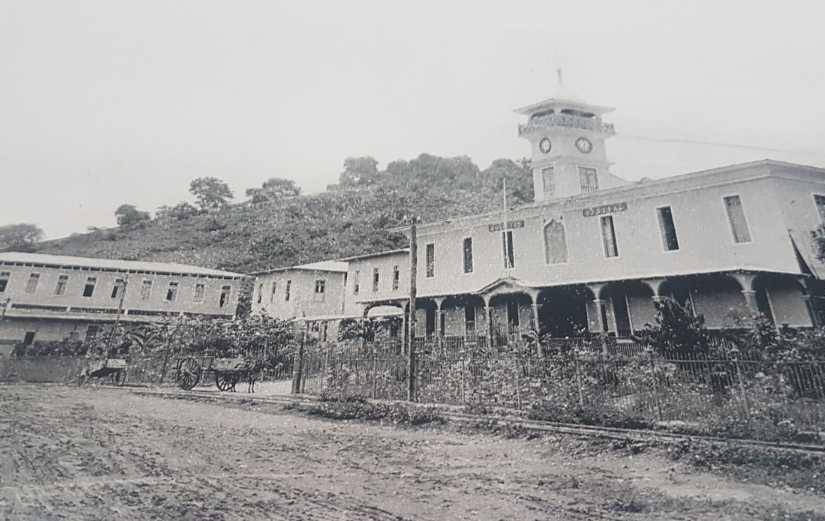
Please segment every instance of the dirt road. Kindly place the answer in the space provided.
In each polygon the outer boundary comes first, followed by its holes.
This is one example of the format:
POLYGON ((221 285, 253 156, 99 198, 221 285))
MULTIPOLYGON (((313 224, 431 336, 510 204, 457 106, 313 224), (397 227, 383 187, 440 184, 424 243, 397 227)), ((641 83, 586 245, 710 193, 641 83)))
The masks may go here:
POLYGON ((654 454, 624 455, 594 448, 586 442, 558 437, 526 441, 479 434, 463 434, 442 429, 405 429, 369 424, 333 422, 297 415, 273 405, 236 407, 132 395, 127 389, 107 389, 0 385, 0 519, 19 520, 259 520, 391 520, 700 519, 819 519, 801 511, 825 512, 825 498, 734 481, 694 471, 654 454))

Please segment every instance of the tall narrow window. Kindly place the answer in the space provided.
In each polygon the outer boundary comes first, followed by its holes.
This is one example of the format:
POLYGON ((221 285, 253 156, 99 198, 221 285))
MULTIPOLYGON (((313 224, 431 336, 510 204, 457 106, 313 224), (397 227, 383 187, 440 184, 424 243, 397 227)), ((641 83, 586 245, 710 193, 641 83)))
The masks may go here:
POLYGON ((821 223, 825 224, 825 196, 821 195, 814 195, 814 198, 816 209, 820 218, 821 223))
POLYGON ((166 295, 166 301, 171 302, 176 301, 179 283, 175 281, 169 282, 166 295))
POLYGON ((550 166, 541 169, 542 183, 543 193, 552 195, 555 191, 554 174, 554 167, 550 166))
POLYGON ((397 290, 399 289, 400 277, 400 273, 398 265, 393 266, 392 290, 397 290))
POLYGON ((353 294, 358 294, 360 290, 360 273, 359 269, 354 271, 353 282, 353 294))
POLYGON ((124 279, 117 278, 119 279, 115 279, 112 289, 111 296, 112 299, 116 299, 120 297, 125 287, 125 283, 124 279))
POLYGON ((587 167, 579 167, 579 171, 581 191, 585 193, 593 192, 598 190, 598 178, 596 169, 587 167))
POLYGON ((193 302, 203 302, 205 295, 205 283, 196 283, 193 296, 193 302))
POLYGON ((40 273, 31 273, 26 285, 25 290, 26 293, 34 293, 36 290, 39 281, 40 273))
POLYGON ((10 272, 0 272, 0 292, 5 292, 8 282, 10 278, 10 272))
POLYGON ((323 302, 325 298, 325 279, 318 279, 315 283, 314 300, 318 302, 323 302))
POLYGON ((87 341, 90 341, 94 339, 98 334, 100 330, 100 326, 96 325, 89 325, 87 329, 85 337, 87 341))
POLYGON ((564 225, 560 222, 552 219, 544 228, 545 251, 547 264, 553 264, 566 263, 568 254, 566 242, 565 230, 564 225))
POLYGON ((724 203, 735 243, 746 243, 751 241, 751 238, 741 199, 738 195, 724 197, 724 203))
POLYGON ((380 276, 379 269, 374 267, 373 271, 372 290, 373 292, 377 292, 379 289, 379 284, 380 276))
POLYGON ((287 280, 286 282, 285 289, 285 296, 284 300, 287 301, 291 300, 290 299, 291 293, 291 280, 287 280))
POLYGON ((277 281, 273 280, 271 288, 270 301, 270 303, 274 303, 277 289, 277 281))
POLYGON ((151 291, 153 283, 152 280, 145 279, 142 281, 141 292, 141 300, 148 300, 151 295, 151 291))
POLYGON ((426 277, 430 278, 434 276, 434 263, 435 261, 434 244, 432 243, 426 245, 425 249, 426 271, 426 277))
POLYGON ((259 305, 262 301, 263 295, 263 287, 264 287, 263 283, 259 283, 258 287, 257 298, 257 302, 259 305))
POLYGON ((219 301, 219 307, 222 308, 226 306, 229 302, 231 291, 231 286, 226 285, 222 287, 220 296, 219 301))
POLYGON ((508 230, 502 233, 502 240, 504 263, 504 267, 507 269, 514 268, 514 260, 513 237, 512 230, 508 230))
POLYGON ((605 257, 618 257, 618 251, 613 220, 613 216, 603 216, 601 219, 601 226, 605 257))
POLYGON ((92 297, 96 286, 96 277, 88 277, 84 286, 82 295, 85 297, 92 297))
POLYGON ((473 247, 472 238, 468 237, 463 240, 463 269, 464 273, 469 273, 473 272, 473 247))
POLYGON ((673 219, 671 207, 662 207, 657 209, 658 220, 664 246, 667 251, 674 251, 679 249, 679 245, 675 225, 673 219))
POLYGON ((58 279, 57 284, 55 290, 55 295, 63 295, 65 294, 69 276, 67 275, 60 275, 58 279))

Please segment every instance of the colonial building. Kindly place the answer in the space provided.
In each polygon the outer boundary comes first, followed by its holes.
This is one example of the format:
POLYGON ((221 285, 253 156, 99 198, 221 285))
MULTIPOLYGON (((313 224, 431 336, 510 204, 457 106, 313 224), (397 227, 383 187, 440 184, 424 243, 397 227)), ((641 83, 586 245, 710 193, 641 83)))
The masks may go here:
POLYGON ((31 253, 0 253, 0 344, 31 343, 38 341, 56 341, 68 338, 79 339, 95 335, 103 325, 117 320, 128 323, 156 321, 165 316, 185 314, 232 318, 235 314, 241 283, 246 275, 180 264, 73 257, 31 253))
MULTIPOLYGON (((823 267, 810 234, 825 220, 825 169, 769 160, 733 165, 654 180, 627 181, 611 173, 605 143, 614 133, 613 125, 602 120, 612 109, 583 102, 571 96, 557 96, 517 110, 527 118, 517 132, 531 144, 535 203, 494 213, 418 225, 417 335, 480 337, 489 339, 535 326, 558 337, 577 336, 588 330, 625 338, 655 318, 654 301, 669 296, 705 318, 711 328, 737 327, 743 318, 760 311, 779 324, 805 328, 820 323, 823 267)), ((408 251, 403 250, 350 259, 347 313, 366 312, 380 305, 406 306, 409 273, 408 251)))

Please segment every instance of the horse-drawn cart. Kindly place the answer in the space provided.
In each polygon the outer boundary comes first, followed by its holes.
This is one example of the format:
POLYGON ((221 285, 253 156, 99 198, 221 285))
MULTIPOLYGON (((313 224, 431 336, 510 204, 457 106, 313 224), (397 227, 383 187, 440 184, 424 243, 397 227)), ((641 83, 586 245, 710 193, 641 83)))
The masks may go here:
POLYGON ((216 386, 220 391, 234 390, 235 385, 242 379, 250 380, 251 389, 254 389, 254 380, 263 365, 261 361, 242 357, 224 358, 208 355, 183 357, 179 359, 176 366, 175 382, 181 389, 190 390, 207 377, 208 373, 213 373, 216 386))

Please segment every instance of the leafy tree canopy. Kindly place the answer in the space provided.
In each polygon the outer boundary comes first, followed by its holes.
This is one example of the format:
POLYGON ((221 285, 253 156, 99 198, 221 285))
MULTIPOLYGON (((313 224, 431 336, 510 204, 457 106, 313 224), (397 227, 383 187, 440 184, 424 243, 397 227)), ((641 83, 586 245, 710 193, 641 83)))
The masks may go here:
POLYGON ((228 185, 223 181, 215 177, 200 177, 191 181, 189 191, 195 196, 198 206, 205 211, 218 210, 228 206, 228 200, 232 199, 234 196, 228 185))
POLYGON ((128 204, 121 204, 115 211, 118 226, 130 226, 148 221, 152 218, 148 212, 138 210, 134 205, 128 204))
POLYGON ((29 223, 19 223, 0 226, 0 250, 13 251, 33 251, 35 243, 39 242, 44 237, 44 232, 37 225, 29 223))
POLYGON ((252 203, 259 203, 276 201, 281 199, 300 196, 301 190, 294 180, 282 178, 270 178, 262 184, 262 188, 250 188, 246 190, 246 195, 251 198, 252 203))
POLYGON ((345 159, 344 164, 344 170, 339 177, 339 187, 345 189, 350 188, 371 186, 377 183, 379 175, 378 167, 378 161, 371 157, 366 156, 364 157, 350 157, 345 159))

